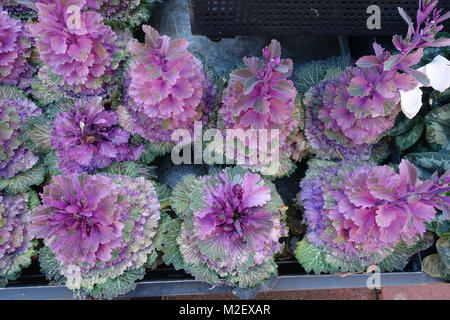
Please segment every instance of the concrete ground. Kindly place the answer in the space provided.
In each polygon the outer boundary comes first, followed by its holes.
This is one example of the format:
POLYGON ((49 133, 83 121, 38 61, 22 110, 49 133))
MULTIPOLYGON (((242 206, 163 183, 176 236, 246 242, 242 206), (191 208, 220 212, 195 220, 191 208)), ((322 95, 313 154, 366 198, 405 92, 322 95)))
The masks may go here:
MULTIPOLYGON (((254 299, 265 300, 450 300, 450 283, 437 283, 433 284, 412 286, 390 287, 385 287, 375 291, 366 288, 344 289, 320 290, 286 291, 280 292, 263 292, 258 294, 254 299)), ((163 300, 237 300, 237 298, 231 294, 215 294, 213 295, 168 296, 163 297, 163 300)))

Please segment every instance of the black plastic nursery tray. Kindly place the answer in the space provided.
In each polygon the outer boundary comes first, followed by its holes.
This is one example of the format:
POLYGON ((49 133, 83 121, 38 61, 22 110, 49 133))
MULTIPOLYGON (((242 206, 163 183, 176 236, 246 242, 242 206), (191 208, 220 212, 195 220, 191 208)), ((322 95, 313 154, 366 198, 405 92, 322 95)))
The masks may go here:
MULTIPOLYGON (((233 37, 239 35, 292 35, 299 34, 322 35, 375 36, 390 36, 397 33, 403 34, 405 30, 405 22, 400 18, 397 7, 403 7, 414 19, 418 4, 418 0, 317 0, 189 0, 192 34, 214 37, 233 37), (371 15, 368 11, 370 5, 375 5, 379 7, 381 16, 379 29, 369 29, 366 22, 371 15)), ((450 0, 441 0, 438 5, 445 11, 450 10, 450 0)))
MULTIPOLYGON (((198 281, 182 272, 163 265, 152 271, 148 271, 144 279, 139 281, 135 290, 118 298, 125 299, 158 297, 166 295, 186 295, 207 294, 228 293, 233 291, 231 287, 221 286, 215 286, 198 281)), ((345 276, 335 275, 317 275, 307 274, 296 261, 283 261, 278 263, 279 275, 272 284, 271 288, 263 291, 276 291, 345 288, 359 288, 366 287, 366 282, 369 275, 355 274, 345 276)), ((10 281, 7 287, 0 289, 0 299, 15 300, 44 300, 57 299, 64 300, 73 298, 73 292, 63 286, 51 285, 39 271, 39 266, 35 260, 30 267, 23 271, 22 275, 17 281, 10 281)), ((443 281, 432 278, 421 270, 421 256, 417 254, 411 258, 407 266, 402 272, 381 273, 381 288, 387 286, 421 285, 443 281)))

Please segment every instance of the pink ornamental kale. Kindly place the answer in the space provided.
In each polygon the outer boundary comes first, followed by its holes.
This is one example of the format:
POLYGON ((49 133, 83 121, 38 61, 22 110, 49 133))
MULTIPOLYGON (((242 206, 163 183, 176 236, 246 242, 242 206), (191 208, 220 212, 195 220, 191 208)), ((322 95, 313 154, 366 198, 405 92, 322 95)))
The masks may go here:
POLYGON ((72 289, 92 290, 93 286, 100 284, 123 274, 127 271, 141 268, 147 260, 147 256, 155 252, 155 236, 160 218, 160 205, 153 184, 141 177, 135 178, 113 175, 108 176, 71 175, 67 176, 53 176, 53 182, 45 187, 41 196, 43 204, 36 208, 31 220, 31 233, 38 238, 42 238, 55 256, 58 263, 61 274, 67 277, 66 285, 72 289))
POLYGON ((285 149, 291 142, 288 138, 298 126, 298 122, 295 118, 294 114, 296 110, 295 101, 297 93, 292 81, 286 79, 292 74, 293 66, 292 59, 281 59, 281 48, 278 41, 272 40, 271 44, 263 50, 264 61, 256 57, 243 58, 246 68, 233 71, 230 75, 230 82, 224 93, 223 106, 220 110, 223 124, 226 129, 278 129, 280 134, 280 145, 285 149))
POLYGON ((366 163, 343 161, 336 163, 314 160, 310 164, 305 178, 301 183, 301 192, 297 201, 305 207, 305 217, 308 227, 306 238, 309 242, 322 251, 344 261, 366 268, 373 263, 377 264, 392 253, 395 247, 402 241, 411 246, 425 234, 425 223, 434 219, 437 209, 449 211, 450 198, 444 195, 450 188, 450 170, 439 178, 436 174, 431 180, 422 181, 417 178, 417 169, 408 160, 403 160, 399 166, 399 174, 388 166, 371 166, 366 163))
POLYGON ((29 25, 29 29, 36 40, 36 45, 40 55, 48 71, 62 78, 62 83, 65 88, 77 93, 81 91, 94 92, 100 89, 107 83, 111 82, 115 71, 118 67, 117 57, 119 49, 116 43, 117 37, 110 27, 105 25, 102 21, 102 16, 95 12, 74 10, 83 8, 86 0, 57 0, 48 4, 37 3, 39 22, 29 25))
POLYGON ((24 121, 30 117, 39 115, 41 112, 33 103, 24 97, 12 98, 8 92, 15 89, 5 87, 1 87, 0 98, 0 178, 6 179, 10 179, 18 173, 29 169, 37 163, 38 157, 31 151, 25 148, 21 135, 22 135, 21 126, 24 121))
POLYGON ((288 235, 284 222, 284 211, 282 202, 273 185, 265 181, 258 175, 247 172, 240 167, 226 169, 218 175, 208 176, 198 179, 191 176, 185 177, 175 189, 172 200, 177 213, 182 220, 181 231, 177 232, 177 241, 184 263, 185 269, 201 280, 214 283, 220 282, 219 278, 231 285, 242 287, 252 287, 276 274, 276 266, 273 261, 273 255, 281 250, 280 238, 288 235), (185 200, 189 201, 187 210, 183 204, 185 200), (203 277, 208 273, 214 275, 207 279, 203 277), (258 274, 258 270, 265 270, 258 274))
POLYGON ((34 68, 29 64, 28 59, 31 55, 31 44, 25 26, 18 20, 9 17, 8 12, 0 10, 0 84, 18 85, 22 88, 25 88, 29 86, 31 78, 34 68))
POLYGON ((9 280, 14 280, 18 275, 22 267, 27 266, 31 261, 32 247, 31 236, 29 232, 29 224, 30 212, 27 206, 27 198, 26 194, 9 195, 0 191, 0 286, 5 284, 9 280))
POLYGON ((171 40, 167 35, 160 36, 156 30, 149 26, 143 25, 146 36, 144 45, 135 41, 129 45, 133 60, 130 71, 130 78, 126 95, 128 95, 126 106, 119 109, 122 126, 129 131, 140 135, 152 142, 170 141, 171 133, 176 129, 184 129, 193 130, 195 120, 205 122, 213 106, 210 99, 215 93, 215 89, 206 77, 201 61, 186 50, 189 44, 185 39, 171 40))
POLYGON ((101 98, 89 98, 91 99, 81 100, 69 111, 58 114, 52 126, 51 139, 51 146, 56 150, 56 154, 59 160, 59 166, 61 171, 66 174, 73 173, 91 172, 98 168, 104 168, 109 166, 112 161, 135 161, 139 159, 143 150, 143 146, 134 146, 129 143, 130 135, 118 125, 118 118, 116 112, 104 110, 102 103, 101 98))
POLYGON ((392 128, 396 117, 400 110, 400 90, 407 91, 411 90, 418 86, 419 82, 423 85, 428 85, 430 80, 422 73, 411 68, 421 61, 424 47, 437 47, 450 45, 448 39, 435 39, 436 32, 442 31, 443 26, 439 24, 448 18, 449 14, 441 15, 441 10, 436 9, 438 1, 421 0, 417 18, 417 27, 414 28, 412 21, 400 7, 399 12, 407 22, 409 27, 407 36, 403 38, 397 35, 393 39, 394 44, 400 53, 392 55, 378 44, 374 43, 375 55, 363 57, 356 62, 357 67, 350 68, 333 81, 325 80, 317 86, 311 89, 305 96, 306 114, 306 136, 319 157, 335 159, 341 157, 348 159, 356 158, 368 159, 372 145, 378 141, 386 131, 392 128))

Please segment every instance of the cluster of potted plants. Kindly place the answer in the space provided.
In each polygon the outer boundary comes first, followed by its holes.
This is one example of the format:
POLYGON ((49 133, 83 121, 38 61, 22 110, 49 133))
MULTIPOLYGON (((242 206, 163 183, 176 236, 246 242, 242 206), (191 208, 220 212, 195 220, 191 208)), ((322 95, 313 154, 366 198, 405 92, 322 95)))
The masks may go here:
MULTIPOLYGON (((171 39, 145 23, 152 11, 152 1, 64 0, 2 1, 0 9, 0 284, 19 278, 21 270, 38 257, 40 268, 49 280, 67 286, 78 296, 109 299, 133 290, 152 265, 160 260, 205 282, 247 289, 257 288, 277 275, 276 259, 287 245, 289 233, 285 205, 276 188, 277 179, 293 174, 299 161, 307 162, 307 170, 294 203, 308 230, 295 247, 294 256, 307 272, 324 273, 366 272, 375 266, 382 271, 402 270, 412 255, 434 244, 433 231, 440 237, 436 245, 438 254, 425 258, 424 269, 434 276, 449 278, 450 142, 450 38, 441 25, 450 15, 439 10, 437 0, 420 0, 415 23, 401 8, 399 13, 409 27, 406 36, 393 36, 395 51, 390 52, 374 42, 374 55, 359 58, 355 65, 338 58, 303 65, 292 82, 293 60, 282 58, 280 42, 273 40, 262 52, 262 57, 243 58, 243 64, 222 78, 200 57, 189 52, 186 39, 171 39), (172 138, 180 129, 195 137, 195 123, 201 123, 203 130, 213 129, 221 137, 229 130, 267 130, 279 133, 263 147, 278 146, 279 162, 273 171, 260 155, 254 164, 250 137, 239 138, 232 154, 242 155, 243 163, 231 164, 229 154, 221 154, 214 144, 219 138, 203 143, 228 164, 211 165, 205 175, 186 174, 172 187, 154 177, 151 169, 156 159, 169 154, 177 144, 172 138), (141 42, 132 36, 141 30, 141 42)), ((182 146, 187 151, 199 141, 193 138, 182 146)))

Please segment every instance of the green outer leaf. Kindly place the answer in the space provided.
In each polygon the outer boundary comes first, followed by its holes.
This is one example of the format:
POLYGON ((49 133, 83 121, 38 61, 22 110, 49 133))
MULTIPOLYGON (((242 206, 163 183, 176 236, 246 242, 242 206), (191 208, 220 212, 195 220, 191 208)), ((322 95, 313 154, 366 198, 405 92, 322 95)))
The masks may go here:
MULTIPOLYGON (((305 238, 298 242, 294 254, 299 262, 307 272, 315 271, 313 273, 320 274, 321 272, 328 273, 363 272, 368 266, 366 266, 354 261, 351 262, 336 258, 330 255, 325 253, 313 245, 305 238)), ((433 237, 430 233, 426 233, 423 238, 419 239, 414 245, 408 246, 401 242, 399 243, 391 254, 378 264, 378 266, 382 272, 386 271, 403 270, 411 256, 422 250, 425 250, 433 244, 433 237)))
POLYGON ((174 145, 172 142, 163 142, 159 143, 147 143, 144 150, 141 155, 140 161, 144 162, 142 163, 150 164, 156 157, 170 153, 174 145))
POLYGON ((37 192, 33 190, 30 189, 28 192, 28 198, 27 202, 29 210, 33 213, 35 208, 40 205, 40 200, 37 192))
POLYGON ((337 273, 358 272, 364 272, 367 268, 367 266, 363 265, 357 261, 346 261, 342 259, 339 259, 329 254, 325 254, 325 260, 329 267, 331 273, 337 273))
POLYGON ((44 164, 46 169, 50 174, 52 176, 58 175, 62 175, 61 171, 59 169, 59 161, 57 157, 55 152, 51 152, 47 154, 46 153, 44 160, 44 164))
POLYGON ((303 95, 312 87, 316 85, 326 78, 328 78, 327 73, 332 70, 333 70, 332 74, 336 76, 344 71, 346 67, 350 65, 351 60, 349 56, 342 57, 334 57, 327 60, 315 61, 308 63, 304 65, 300 66, 299 70, 296 76, 295 84, 299 95, 303 95))
POLYGON ((185 175, 181 181, 176 185, 172 192, 171 205, 175 212, 179 216, 183 216, 185 213, 190 212, 190 198, 192 193, 197 186, 199 178, 195 176, 190 174, 191 175, 185 175))
POLYGON ((304 237, 300 242, 297 243, 297 247, 294 252, 295 257, 306 271, 307 272, 315 271, 313 273, 319 274, 322 272, 326 273, 330 271, 330 267, 327 263, 325 259, 325 254, 321 250, 317 248, 312 244, 304 237))
POLYGON ((120 295, 128 293, 136 288, 136 281, 142 279, 145 275, 145 267, 141 267, 133 270, 127 270, 122 274, 112 279, 107 278, 106 282, 98 283, 94 286, 92 290, 86 291, 87 294, 96 299, 107 299, 109 300, 120 295))
POLYGON ((249 269, 245 272, 240 272, 232 276, 227 279, 227 284, 233 286, 237 286, 241 288, 251 288, 259 285, 265 280, 272 278, 278 274, 278 268, 276 263, 271 259, 266 262, 249 269))
POLYGON ((223 283, 223 280, 221 280, 216 272, 209 268, 204 264, 198 264, 194 265, 189 265, 185 267, 185 270, 189 273, 193 275, 196 279, 207 283, 214 284, 219 284, 223 283))
POLYGON ((170 205, 171 199, 171 194, 172 190, 170 188, 167 184, 162 184, 152 181, 153 184, 155 188, 160 204, 161 210, 167 209, 170 205))
POLYGON ((57 260, 55 256, 51 251, 49 247, 45 246, 39 250, 39 263, 41 271, 45 275, 47 279, 53 282, 58 285, 62 285, 65 283, 66 279, 60 272, 59 262, 57 260))
MULTIPOLYGON (((163 247, 165 244, 166 239, 166 235, 168 232, 171 225, 172 220, 169 215, 163 212, 162 211, 160 219, 158 222, 158 226, 156 234, 153 239, 153 245, 156 249, 157 250, 161 251, 163 247)), ((148 259, 147 264, 152 264, 154 260, 150 261, 148 259)))
POLYGON ((32 100, 38 101, 39 106, 45 106, 53 104, 58 104, 65 99, 63 92, 58 92, 58 90, 53 90, 54 84, 49 83, 45 83, 36 77, 36 79, 31 84, 31 89, 32 87, 31 93, 34 99, 32 100))
POLYGON ((182 223, 179 219, 175 219, 170 221, 170 223, 163 247, 163 254, 164 252, 163 259, 164 263, 168 265, 172 264, 176 270, 184 269, 184 261, 178 245, 177 240, 178 236, 179 236, 182 223))
POLYGON ((423 132, 425 127, 423 122, 419 121, 421 122, 418 122, 406 133, 395 137, 395 142, 400 153, 408 149, 412 146, 418 141, 421 136, 423 132))
POLYGON ((152 171, 152 167, 148 167, 144 165, 138 163, 132 162, 113 162, 110 166, 100 171, 107 174, 118 175, 128 176, 133 178, 142 177, 149 179, 154 178, 155 176, 152 171))
POLYGON ((7 193, 14 194, 25 192, 29 189, 29 187, 33 185, 37 185, 41 184, 44 180, 45 171, 43 164, 39 162, 32 168, 26 171, 21 172, 16 175, 12 178, 8 179, 0 179, 0 190, 5 190, 7 193))
POLYGON ((398 243, 394 250, 391 254, 378 264, 377 264, 381 271, 386 271, 403 270, 407 264, 410 257, 415 254, 430 247, 433 243, 434 239, 431 233, 425 233, 423 238, 419 239, 416 243, 411 246, 407 245, 403 242, 398 243))
POLYGON ((52 151, 50 140, 51 134, 51 122, 46 116, 42 115, 41 116, 31 117, 25 120, 25 121, 22 125, 22 130, 25 134, 25 144, 27 148, 39 152, 44 153, 48 153, 52 151))

